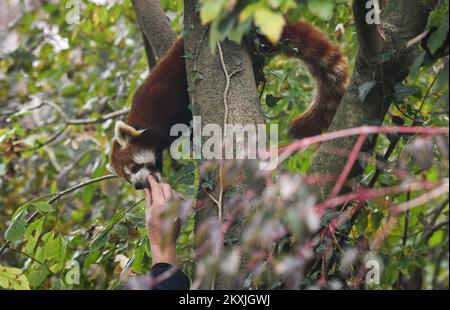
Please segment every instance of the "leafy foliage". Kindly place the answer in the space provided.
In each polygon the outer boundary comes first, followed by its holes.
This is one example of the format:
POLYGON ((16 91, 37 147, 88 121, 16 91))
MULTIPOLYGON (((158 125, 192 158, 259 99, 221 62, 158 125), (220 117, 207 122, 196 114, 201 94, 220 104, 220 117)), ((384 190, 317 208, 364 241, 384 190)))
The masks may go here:
MULTIPOLYGON (((106 179, 60 196, 55 195, 86 180, 107 175, 106 166, 112 142, 114 120, 77 125, 67 123, 68 119, 94 120, 103 115, 128 107, 137 88, 148 74, 147 62, 136 18, 130 1, 112 0, 82 0, 80 24, 67 24, 68 0, 58 1, 33 1, 22 8, 1 2, 11 11, 10 24, 0 24, 0 71, 0 241, 10 241, 11 250, 0 256, 0 286, 5 289, 86 289, 117 288, 122 280, 150 272, 151 260, 141 194, 116 179, 106 179)), ((194 236, 194 211, 185 203, 181 208, 184 225, 177 245, 184 272, 192 278, 209 276, 207 271, 222 270, 231 277, 242 277, 243 287, 255 286, 272 288, 291 287, 314 287, 320 280, 320 268, 300 277, 303 265, 294 252, 310 258, 314 254, 331 259, 326 276, 339 288, 351 287, 359 278, 359 271, 371 254, 384 264, 381 284, 369 286, 375 289, 406 288, 419 270, 423 272, 420 288, 448 288, 448 196, 432 200, 398 216, 392 230, 385 230, 393 218, 390 208, 422 196, 426 189, 381 195, 365 204, 352 222, 346 221, 318 244, 313 253, 302 253, 304 243, 317 228, 325 228, 345 213, 341 211, 328 212, 319 220, 311 211, 316 202, 307 189, 307 178, 298 177, 308 171, 314 152, 312 148, 289 157, 278 172, 273 186, 266 188, 258 205, 249 201, 253 188, 240 198, 228 192, 226 201, 241 201, 242 211, 250 217, 239 247, 233 247, 216 255, 202 255, 193 248, 209 235, 215 245, 221 244, 220 233, 221 223, 211 220, 194 236), (251 262, 244 273, 238 273, 238 260, 243 255, 251 262), (198 265, 205 274, 193 274, 194 255, 198 265), (380 240, 377 251, 367 243, 374 244, 380 240), (276 277, 267 280, 274 271, 276 277)), ((203 22, 210 24, 210 46, 213 52, 217 42, 228 38, 239 43, 255 24, 260 32, 275 42, 279 39, 284 21, 283 14, 307 19, 323 30, 344 51, 353 67, 357 52, 350 1, 312 0, 256 0, 248 1, 200 0, 199 11, 203 22)), ((448 126, 448 57, 436 60, 429 56, 439 51, 448 39, 448 1, 444 0, 431 15, 428 28, 433 30, 426 47, 417 58, 404 85, 396 85, 394 92, 395 104, 389 112, 384 124, 444 127, 448 126)), ((379 188, 395 187, 413 181, 435 183, 448 177, 448 137, 400 135, 380 135, 375 152, 358 162, 365 171, 359 180, 351 180, 360 186, 379 188)), ((296 60, 277 55, 264 69, 267 81, 261 89, 262 107, 269 123, 280 124, 280 146, 288 145, 287 123, 305 110, 312 99, 314 86, 304 66, 296 60)), ((178 191, 188 197, 195 197, 208 186, 199 188, 199 175, 213 166, 189 161, 172 162, 166 153, 165 179, 178 191)), ((171 19, 172 28, 180 35, 184 32, 182 21, 183 0, 162 0, 161 5, 171 19)), ((229 167, 227 179, 230 184, 237 182, 244 166, 229 167)), ((375 84, 369 83, 359 92, 362 100, 375 84)), ((261 182, 260 176, 255 176, 255 185, 261 182)), ((233 245, 238 240, 225 240, 233 245)))

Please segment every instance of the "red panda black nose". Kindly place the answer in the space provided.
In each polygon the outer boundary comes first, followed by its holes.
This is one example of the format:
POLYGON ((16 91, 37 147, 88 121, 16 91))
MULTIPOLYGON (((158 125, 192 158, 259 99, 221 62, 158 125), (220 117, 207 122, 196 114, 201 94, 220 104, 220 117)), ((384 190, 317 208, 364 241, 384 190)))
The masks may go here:
POLYGON ((145 184, 143 184, 139 182, 140 183, 136 183, 135 185, 135 189, 138 190, 143 190, 145 186, 143 185, 145 184))

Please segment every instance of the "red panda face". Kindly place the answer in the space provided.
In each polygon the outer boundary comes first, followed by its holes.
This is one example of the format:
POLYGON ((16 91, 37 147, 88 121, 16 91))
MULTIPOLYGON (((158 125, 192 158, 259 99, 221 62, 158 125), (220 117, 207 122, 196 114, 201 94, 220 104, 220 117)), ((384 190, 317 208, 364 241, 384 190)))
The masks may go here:
POLYGON ((158 157, 160 153, 158 146, 152 143, 150 135, 146 134, 146 130, 138 130, 122 122, 117 122, 115 130, 115 142, 114 140, 111 156, 111 165, 108 169, 123 179, 134 185, 137 190, 141 190, 149 186, 147 179, 152 174, 158 181, 161 180, 160 167, 158 167, 158 157))

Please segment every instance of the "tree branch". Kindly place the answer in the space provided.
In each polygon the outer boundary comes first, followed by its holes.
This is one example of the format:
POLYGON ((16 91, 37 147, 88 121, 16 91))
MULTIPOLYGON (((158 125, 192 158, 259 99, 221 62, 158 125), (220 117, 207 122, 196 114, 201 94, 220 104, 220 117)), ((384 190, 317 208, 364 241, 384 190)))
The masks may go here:
MULTIPOLYGON (((159 0, 132 0, 133 5, 141 28, 148 40, 148 43, 152 48, 154 54, 158 59, 164 56, 171 47, 175 41, 176 37, 164 12, 162 11, 159 0)), ((150 50, 151 49, 147 49, 147 56, 150 50)))
POLYGON ((131 108, 126 108, 118 111, 107 114, 101 117, 96 118, 78 119, 73 119, 69 118, 67 114, 60 107, 54 103, 49 101, 46 101, 41 104, 45 104, 49 106, 59 113, 64 119, 64 126, 59 130, 50 136, 46 141, 42 142, 38 142, 36 146, 26 149, 22 152, 28 152, 35 151, 44 147, 52 143, 65 133, 68 128, 73 125, 78 126, 84 126, 103 123, 111 119, 114 119, 128 114, 131 108))
MULTIPOLYGON (((348 88, 329 130, 332 132, 350 128, 360 127, 368 124, 381 126, 392 102, 392 96, 389 96, 395 84, 403 81, 408 75, 410 66, 418 54, 418 48, 406 48, 409 41, 423 32, 427 24, 429 14, 436 4, 438 0, 400 0, 398 8, 387 16, 383 12, 381 16, 382 23, 376 28, 366 24, 361 12, 363 5, 366 1, 360 0, 355 0, 355 17, 359 34, 361 49, 357 57, 355 70, 348 88), (384 39, 384 51, 395 51, 394 55, 384 63, 375 62, 370 55, 379 50, 378 39, 372 39, 377 37, 376 29, 384 39), (365 84, 374 82, 375 85, 364 99, 359 96, 360 90, 365 84), (369 33, 373 38, 368 41, 363 37, 363 33, 369 33)), ((337 149, 352 150, 357 140, 356 137, 325 142, 316 153, 309 174, 313 175, 340 175, 348 160, 322 150, 327 149, 337 149)), ((332 184, 319 184, 311 189, 322 200, 329 196, 332 190, 332 184)), ((367 143, 361 150, 370 154, 373 150, 374 143, 367 143)), ((348 178, 353 178, 362 173, 361 169, 355 166, 348 178)))
MULTIPOLYGON (((357 57, 353 74, 349 86, 331 125, 328 131, 334 132, 351 128, 356 128, 366 125, 381 126, 392 103, 392 96, 394 85, 402 82, 408 76, 410 67, 419 54, 417 46, 407 47, 408 43, 414 38, 423 33, 427 24, 429 14, 437 4, 438 0, 399 0, 398 9, 387 14, 382 10, 380 26, 368 25, 365 20, 366 12, 365 1, 359 0, 354 0, 355 25, 360 45, 360 51, 357 57), (371 84, 375 85, 364 99, 360 95, 361 88, 371 84), (381 63, 374 56, 381 52, 393 54, 381 63), (380 39, 383 38, 383 46, 380 39)), ((333 183, 321 183, 320 175, 327 175, 336 176, 340 175, 348 162, 348 158, 327 152, 330 149, 346 150, 349 154, 357 142, 357 137, 353 137, 324 142, 316 153, 313 160, 309 174, 317 180, 316 184, 311 187, 311 191, 323 202, 328 198, 333 189, 333 183)), ((355 220, 357 215, 363 206, 363 202, 357 202, 356 206, 345 210, 345 214, 350 212, 351 222, 355 220)), ((362 147, 361 151, 367 154, 373 153, 376 136, 362 147)), ((352 179, 363 173, 363 168, 355 164, 347 178, 352 179)), ((309 275, 319 270, 322 261, 318 258, 309 264, 316 267, 308 271, 309 275)), ((381 169, 377 171, 370 185, 374 186, 376 181, 381 174, 381 169)), ((340 202, 339 207, 349 200, 340 202)))
MULTIPOLYGON (((117 178, 117 176, 113 174, 109 175, 108 175, 93 179, 83 182, 70 188, 60 192, 54 195, 53 196, 52 198, 48 200, 48 204, 52 204, 59 200, 61 198, 77 190, 92 184, 100 182, 106 180, 117 178)), ((8 241, 7 242, 3 244, 0 248, 0 256, 3 255, 4 251, 9 248, 9 247, 11 243, 12 242, 8 241)), ((35 211, 27 220, 26 223, 28 224, 32 222, 40 213, 39 211, 35 211)))
MULTIPOLYGON (((384 48, 384 41, 376 23, 369 24, 367 18, 371 13, 371 12, 377 8, 366 8, 368 0, 354 0, 353 5, 353 10, 355 22, 355 26, 357 34, 361 49, 367 57, 371 57, 382 52, 384 48)), ((379 12, 375 12, 375 14, 379 14, 379 12)))
POLYGON ((107 121, 108 120, 116 118, 127 115, 129 113, 130 109, 131 108, 126 108, 121 110, 107 114, 101 117, 88 119, 65 119, 65 123, 68 125, 89 125, 102 123, 107 121))

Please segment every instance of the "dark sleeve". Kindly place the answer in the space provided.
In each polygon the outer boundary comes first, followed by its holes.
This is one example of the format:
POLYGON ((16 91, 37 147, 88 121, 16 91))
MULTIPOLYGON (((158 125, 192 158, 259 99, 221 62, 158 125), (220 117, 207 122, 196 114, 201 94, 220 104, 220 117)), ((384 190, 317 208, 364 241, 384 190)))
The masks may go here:
MULTIPOLYGON (((156 285, 151 289, 156 290, 188 290, 190 285, 187 277, 181 270, 177 269, 175 273, 167 279, 156 285)), ((169 264, 163 263, 158 264, 154 265, 151 272, 151 276, 154 278, 159 276, 170 270, 173 266, 169 264)))

